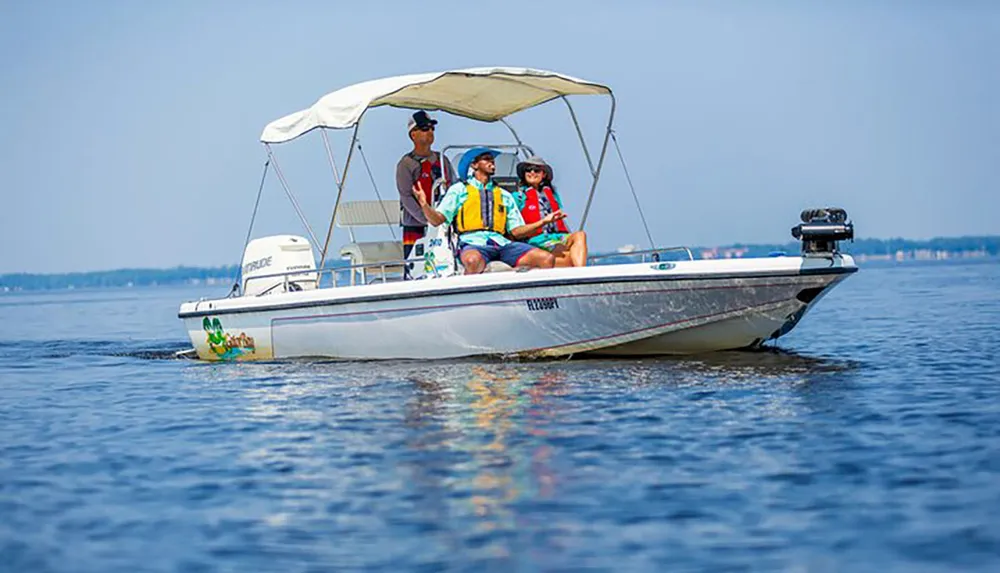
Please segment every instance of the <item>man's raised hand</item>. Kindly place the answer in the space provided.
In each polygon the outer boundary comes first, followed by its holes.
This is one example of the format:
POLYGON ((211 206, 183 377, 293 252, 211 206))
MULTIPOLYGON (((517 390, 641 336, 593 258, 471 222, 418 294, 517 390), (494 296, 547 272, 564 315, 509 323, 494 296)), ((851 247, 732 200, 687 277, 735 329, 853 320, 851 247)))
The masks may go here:
POLYGON ((423 191, 422 186, 420 181, 417 181, 412 188, 412 192, 420 206, 424 206, 427 205, 426 195, 423 191))

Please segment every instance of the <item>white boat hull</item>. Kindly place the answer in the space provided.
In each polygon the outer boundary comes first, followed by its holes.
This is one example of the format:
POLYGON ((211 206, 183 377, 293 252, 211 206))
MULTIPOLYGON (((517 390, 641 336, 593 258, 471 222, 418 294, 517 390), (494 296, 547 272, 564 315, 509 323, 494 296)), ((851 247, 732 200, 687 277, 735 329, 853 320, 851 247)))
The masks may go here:
POLYGON ((747 347, 787 332, 823 294, 857 268, 849 256, 828 258, 784 257, 722 261, 689 261, 674 263, 648 263, 477 275, 185 303, 179 310, 199 357, 206 360, 238 360, 322 357, 341 359, 444 359, 484 355, 536 357, 591 353, 626 355, 686 354, 747 347))

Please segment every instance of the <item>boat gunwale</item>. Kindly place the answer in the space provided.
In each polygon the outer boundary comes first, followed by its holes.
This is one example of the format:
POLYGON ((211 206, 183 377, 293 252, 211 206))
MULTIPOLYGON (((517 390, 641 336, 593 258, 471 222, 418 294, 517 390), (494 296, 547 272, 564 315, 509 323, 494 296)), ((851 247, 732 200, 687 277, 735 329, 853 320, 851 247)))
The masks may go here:
MULTIPOLYGON (((410 299, 504 291, 564 286, 645 282, 669 282, 689 280, 721 280, 796 277, 852 274, 858 271, 858 266, 835 266, 823 268, 809 268, 792 271, 753 271, 712 274, 694 273, 663 275, 647 275, 559 278, 546 280, 509 282, 486 285, 478 285, 411 292, 368 295, 329 300, 294 301, 272 304, 219 309, 196 310, 178 313, 179 319, 279 311, 328 306, 410 299)), ((185 304, 213 302, 205 300, 185 304)), ((336 287, 322 290, 336 291, 336 287)), ((231 299, 215 299, 221 301, 231 299)))

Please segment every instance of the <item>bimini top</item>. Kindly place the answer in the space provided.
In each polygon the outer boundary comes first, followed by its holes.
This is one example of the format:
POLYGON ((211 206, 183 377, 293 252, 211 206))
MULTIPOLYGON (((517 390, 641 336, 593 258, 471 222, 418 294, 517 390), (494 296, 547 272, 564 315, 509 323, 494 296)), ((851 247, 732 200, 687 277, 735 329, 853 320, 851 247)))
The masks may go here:
POLYGON ((355 126, 368 108, 386 105, 403 108, 445 112, 482 121, 496 121, 515 113, 565 95, 611 95, 611 90, 607 86, 548 71, 520 68, 492 67, 408 75, 368 81, 343 88, 324 96, 310 108, 288 115, 268 124, 260 137, 263 143, 280 143, 292 140, 316 128, 344 129, 355 126))

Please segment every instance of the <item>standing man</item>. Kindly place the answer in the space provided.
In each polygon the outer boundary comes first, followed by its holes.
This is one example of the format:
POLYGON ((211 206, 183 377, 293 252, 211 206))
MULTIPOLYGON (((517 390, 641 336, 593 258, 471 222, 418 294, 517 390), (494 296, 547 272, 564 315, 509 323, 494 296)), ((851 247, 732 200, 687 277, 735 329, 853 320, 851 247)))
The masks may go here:
MULTIPOLYGON (((438 122, 430 117, 425 111, 417 111, 409 118, 407 126, 409 137, 414 147, 399 160, 396 170, 396 183, 399 194, 402 213, 401 221, 404 258, 409 259, 415 243, 426 234, 427 220, 414 194, 414 188, 419 189, 428 203, 433 205, 438 197, 432 196, 434 183, 443 176, 441 154, 430 149, 434 142, 435 127, 438 122)), ((454 180, 447 158, 443 158, 443 164, 447 170, 449 182, 454 180)), ((409 265, 405 265, 408 277, 409 265)))
POLYGON ((460 258, 467 274, 482 273, 490 261, 499 260, 512 267, 533 268, 553 268, 555 259, 551 253, 519 241, 532 235, 541 228, 565 217, 562 211, 554 211, 532 224, 525 224, 513 197, 509 192, 494 184, 496 150, 481 147, 468 150, 461 159, 459 168, 466 179, 451 186, 436 207, 430 205, 415 185, 411 192, 420 206, 427 221, 434 226, 454 222, 459 235, 460 258), (516 240, 512 241, 507 238, 508 234, 516 240))

